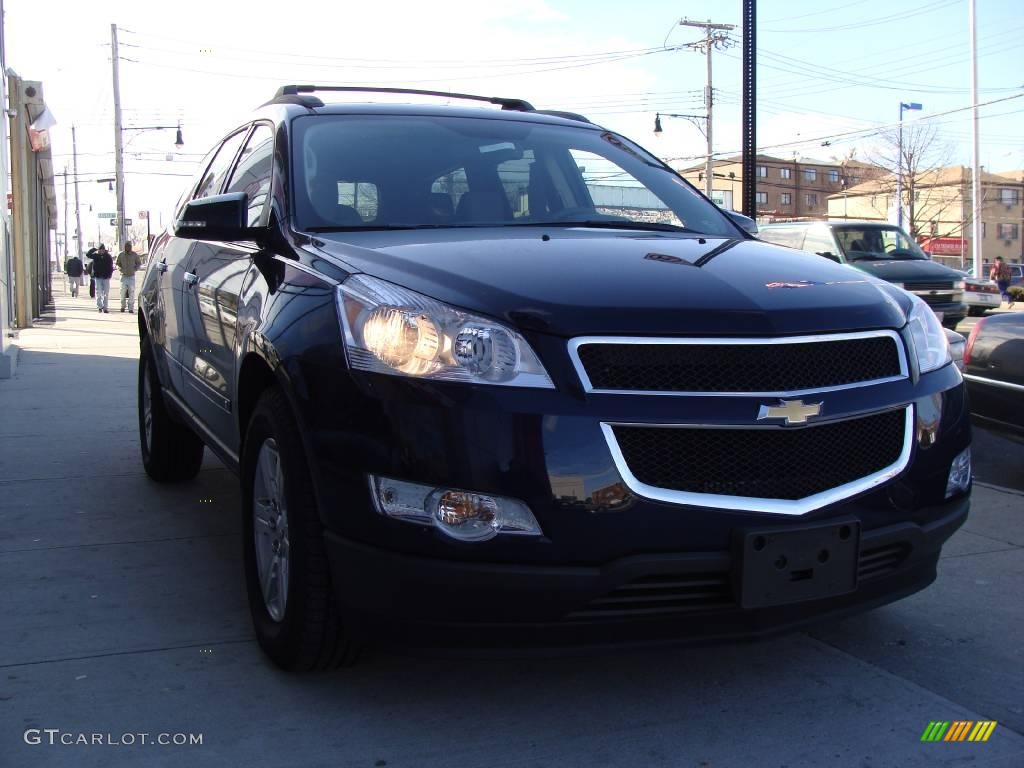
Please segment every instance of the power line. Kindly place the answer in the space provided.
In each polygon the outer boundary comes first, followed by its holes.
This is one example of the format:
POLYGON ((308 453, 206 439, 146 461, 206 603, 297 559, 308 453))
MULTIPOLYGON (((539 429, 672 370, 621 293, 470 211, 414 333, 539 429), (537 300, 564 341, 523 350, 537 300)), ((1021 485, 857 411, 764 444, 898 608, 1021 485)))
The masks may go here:
POLYGON ((863 28, 900 21, 917 16, 927 14, 958 3, 961 0, 944 0, 943 2, 931 3, 911 9, 888 15, 842 25, 827 27, 792 29, 788 30, 767 28, 762 31, 777 33, 797 33, 801 34, 843 31, 863 28))

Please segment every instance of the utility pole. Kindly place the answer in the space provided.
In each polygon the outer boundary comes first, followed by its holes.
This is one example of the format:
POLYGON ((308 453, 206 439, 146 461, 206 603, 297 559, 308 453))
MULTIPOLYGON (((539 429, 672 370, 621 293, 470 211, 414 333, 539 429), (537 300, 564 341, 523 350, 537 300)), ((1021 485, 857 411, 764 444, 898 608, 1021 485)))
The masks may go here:
POLYGON ((694 48, 699 49, 703 48, 706 56, 707 80, 705 90, 705 97, 707 154, 705 176, 705 194, 710 198, 712 193, 713 179, 713 149, 712 126, 713 97, 712 78, 712 50, 716 47, 724 47, 728 41, 727 32, 735 29, 735 25, 721 24, 715 24, 710 21, 704 22, 691 21, 684 17, 678 25, 700 28, 704 30, 705 36, 702 41, 692 44, 694 48))
POLYGON ((69 243, 70 237, 68 215, 68 184, 67 180, 68 174, 68 169, 65 163, 63 177, 64 188, 63 192, 64 208, 63 224, 64 232, 64 261, 66 262, 69 257, 69 243))
POLYGON ((742 213, 752 218, 756 218, 757 211, 756 198, 756 14, 756 0, 743 0, 743 50, 742 54, 743 78, 742 111, 742 213))
POLYGON ((971 59, 971 74, 970 78, 972 109, 972 237, 973 275, 977 278, 983 278, 982 229, 982 204, 981 179, 979 152, 979 123, 977 61, 976 4, 975 0, 969 0, 969 24, 971 59))
POLYGON ((75 206, 77 243, 76 241, 76 255, 81 258, 84 253, 82 246, 82 236, 80 210, 79 195, 79 182, 77 160, 76 130, 74 125, 72 125, 73 164, 74 178, 75 206))
POLYGON ((114 117, 115 143, 115 169, 117 230, 118 239, 117 248, 121 248, 127 239, 125 220, 124 178, 123 159, 123 138, 119 80, 119 56, 116 24, 111 23, 114 117))

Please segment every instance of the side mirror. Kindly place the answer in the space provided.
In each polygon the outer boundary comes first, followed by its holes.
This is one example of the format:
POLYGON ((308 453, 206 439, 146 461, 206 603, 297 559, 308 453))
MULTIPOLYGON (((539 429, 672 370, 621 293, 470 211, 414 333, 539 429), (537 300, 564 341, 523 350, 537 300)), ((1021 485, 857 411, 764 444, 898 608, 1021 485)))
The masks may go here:
POLYGON ((827 258, 834 261, 838 263, 843 263, 839 256, 829 251, 825 251, 823 252, 816 252, 816 256, 817 255, 827 258))
POLYGON ((186 206, 179 220, 175 222, 174 232, 177 237, 188 239, 223 241, 236 241, 255 240, 266 228, 247 227, 248 201, 246 193, 238 192, 211 196, 190 202, 186 206))
POLYGON ((759 231, 758 226, 755 220, 735 211, 726 210, 725 212, 729 218, 743 230, 752 236, 756 237, 759 231))

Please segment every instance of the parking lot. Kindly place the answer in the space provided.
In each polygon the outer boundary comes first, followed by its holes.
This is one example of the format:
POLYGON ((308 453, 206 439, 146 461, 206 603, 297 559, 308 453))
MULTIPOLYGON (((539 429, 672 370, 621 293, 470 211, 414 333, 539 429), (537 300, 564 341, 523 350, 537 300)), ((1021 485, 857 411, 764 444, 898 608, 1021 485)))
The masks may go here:
POLYGON ((98 315, 88 298, 69 299, 58 286, 56 313, 22 334, 16 378, 0 382, 0 563, 4 630, 0 635, 0 764, 13 766, 234 765, 411 767, 442 766, 848 766, 1024 766, 1024 474, 1024 447, 981 431, 975 439, 976 484, 971 517, 945 548, 937 582, 922 593, 867 614, 759 643, 649 650, 554 658, 432 658, 384 652, 369 653, 357 667, 322 676, 290 677, 268 665, 252 637, 240 561, 237 481, 210 455, 197 481, 173 488, 154 486, 141 470, 136 428, 136 328, 133 314, 98 315), (920 742, 929 721, 998 721, 988 742, 920 742), (121 744, 49 744, 44 729, 103 737, 121 744), (202 745, 142 744, 141 734, 202 734, 202 745), (26 729, 42 731, 41 743, 27 743, 26 729))

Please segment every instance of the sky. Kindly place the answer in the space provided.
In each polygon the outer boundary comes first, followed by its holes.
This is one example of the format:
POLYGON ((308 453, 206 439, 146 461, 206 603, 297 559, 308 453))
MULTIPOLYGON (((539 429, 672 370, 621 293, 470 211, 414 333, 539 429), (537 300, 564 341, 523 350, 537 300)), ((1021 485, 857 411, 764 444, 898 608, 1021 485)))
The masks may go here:
MULTIPOLYGON (((75 1, 4 0, 7 65, 24 78, 42 81, 46 101, 58 123, 51 131, 55 170, 72 167, 71 126, 75 124, 84 236, 106 235, 94 214, 114 210, 114 193, 94 179, 112 176, 114 140, 110 25, 118 26, 123 120, 125 127, 181 126, 186 146, 175 152, 173 130, 126 131, 126 212, 150 210, 154 230, 162 224, 198 162, 213 144, 284 83, 359 84, 437 89, 525 98, 540 108, 574 110, 633 139, 678 167, 699 163, 706 149, 700 129, 690 120, 665 118, 659 138, 652 133, 655 113, 703 114, 704 54, 687 47, 701 32, 678 24, 681 18, 736 25, 731 41, 713 53, 715 154, 727 155, 740 151, 741 7, 739 0, 641 1, 625 4, 577 0, 450 0, 329 4, 313 0, 231 3, 189 0, 161 3, 115 0, 75 1)), ((952 163, 970 164, 970 93, 968 0, 758 0, 758 147, 765 153, 788 158, 870 157, 879 140, 875 132, 898 121, 900 101, 922 103, 923 110, 905 113, 906 122, 921 119, 936 126, 952 163)), ((1020 0, 977 0, 979 103, 1005 99, 981 108, 981 164, 995 172, 1024 169, 1024 98, 1008 98, 1024 94, 1024 17, 1020 0)), ((57 179, 59 209, 63 212, 62 177, 57 179)))

